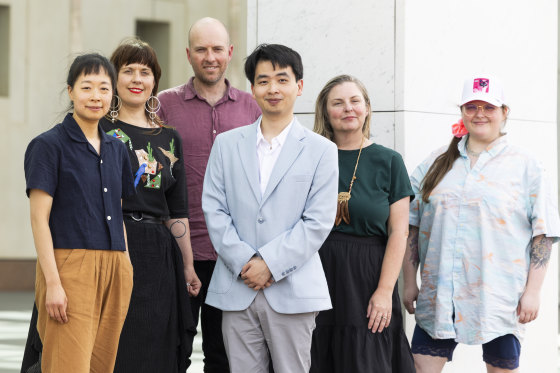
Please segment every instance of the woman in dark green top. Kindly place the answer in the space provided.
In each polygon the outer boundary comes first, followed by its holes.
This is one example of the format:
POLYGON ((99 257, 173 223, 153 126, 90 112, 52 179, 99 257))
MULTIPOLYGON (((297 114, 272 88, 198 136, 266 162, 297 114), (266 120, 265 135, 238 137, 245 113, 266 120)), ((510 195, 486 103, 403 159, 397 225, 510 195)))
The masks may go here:
POLYGON ((318 314, 313 339, 311 372, 415 372, 414 365, 408 342, 403 329, 402 317, 396 282, 400 271, 408 232, 408 211, 410 199, 414 196, 402 158, 397 152, 372 142, 369 138, 369 128, 371 108, 367 91, 361 82, 347 74, 330 79, 317 98, 314 131, 330 139, 337 144, 339 151, 339 190, 337 215, 332 232, 319 251, 328 283, 334 309, 318 314))

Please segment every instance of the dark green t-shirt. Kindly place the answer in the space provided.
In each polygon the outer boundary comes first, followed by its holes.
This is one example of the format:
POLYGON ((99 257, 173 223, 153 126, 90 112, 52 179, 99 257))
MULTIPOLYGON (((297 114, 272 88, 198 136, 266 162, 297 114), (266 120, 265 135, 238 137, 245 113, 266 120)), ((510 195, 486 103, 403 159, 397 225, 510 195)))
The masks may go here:
MULTIPOLYGON (((387 225, 389 214, 389 205, 405 197, 410 196, 412 201, 414 195, 406 168, 400 154, 395 151, 377 144, 373 144, 363 148, 356 173, 356 179, 353 185, 349 202, 350 225, 343 222, 337 226, 333 227, 333 231, 346 233, 358 236, 387 236, 387 225)), ((348 191, 350 181, 352 177, 359 150, 338 150, 339 162, 339 192, 348 191)))

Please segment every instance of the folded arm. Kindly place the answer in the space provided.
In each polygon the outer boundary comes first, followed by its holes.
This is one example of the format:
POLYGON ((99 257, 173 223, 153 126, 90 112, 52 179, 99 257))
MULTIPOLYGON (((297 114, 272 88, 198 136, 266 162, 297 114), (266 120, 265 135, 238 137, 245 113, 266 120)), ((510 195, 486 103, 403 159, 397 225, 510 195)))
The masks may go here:
POLYGON ((326 147, 317 165, 301 217, 291 229, 285 231, 257 250, 268 266, 273 278, 277 282, 301 268, 320 248, 330 232, 333 226, 336 213, 336 207, 338 188, 338 160, 337 149, 334 145, 326 147))
POLYGON ((317 165, 301 217, 292 228, 283 232, 257 250, 241 240, 231 217, 226 196, 220 140, 218 136, 210 155, 205 177, 202 203, 211 238, 220 257, 231 272, 235 274, 241 274, 248 286, 257 289, 268 286, 273 281, 279 281, 299 268, 314 254, 318 251, 332 227, 336 211, 336 203, 338 172, 337 151, 334 145, 326 147, 317 165))

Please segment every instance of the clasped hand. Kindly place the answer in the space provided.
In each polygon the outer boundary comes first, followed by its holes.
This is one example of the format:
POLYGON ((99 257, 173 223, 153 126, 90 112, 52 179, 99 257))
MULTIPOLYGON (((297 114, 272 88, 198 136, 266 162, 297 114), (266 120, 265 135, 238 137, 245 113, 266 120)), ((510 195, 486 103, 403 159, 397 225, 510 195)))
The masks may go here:
POLYGON ((274 280, 268 267, 266 263, 263 259, 258 257, 253 257, 248 263, 244 265, 241 271, 240 275, 246 285, 256 291, 269 287, 273 282, 274 280))

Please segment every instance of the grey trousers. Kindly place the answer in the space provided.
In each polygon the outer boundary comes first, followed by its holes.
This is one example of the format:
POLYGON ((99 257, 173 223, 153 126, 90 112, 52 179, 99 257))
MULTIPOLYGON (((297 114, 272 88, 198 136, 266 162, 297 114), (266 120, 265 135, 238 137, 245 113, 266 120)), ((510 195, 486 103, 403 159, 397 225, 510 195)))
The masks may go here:
POLYGON ((275 373, 305 373, 309 372, 311 362, 310 351, 313 331, 315 327, 315 319, 317 312, 293 314, 281 314, 274 311, 269 305, 262 291, 259 291, 253 302, 245 311, 224 311, 222 319, 222 330, 224 342, 232 373, 268 373, 270 359, 272 359, 275 373))

